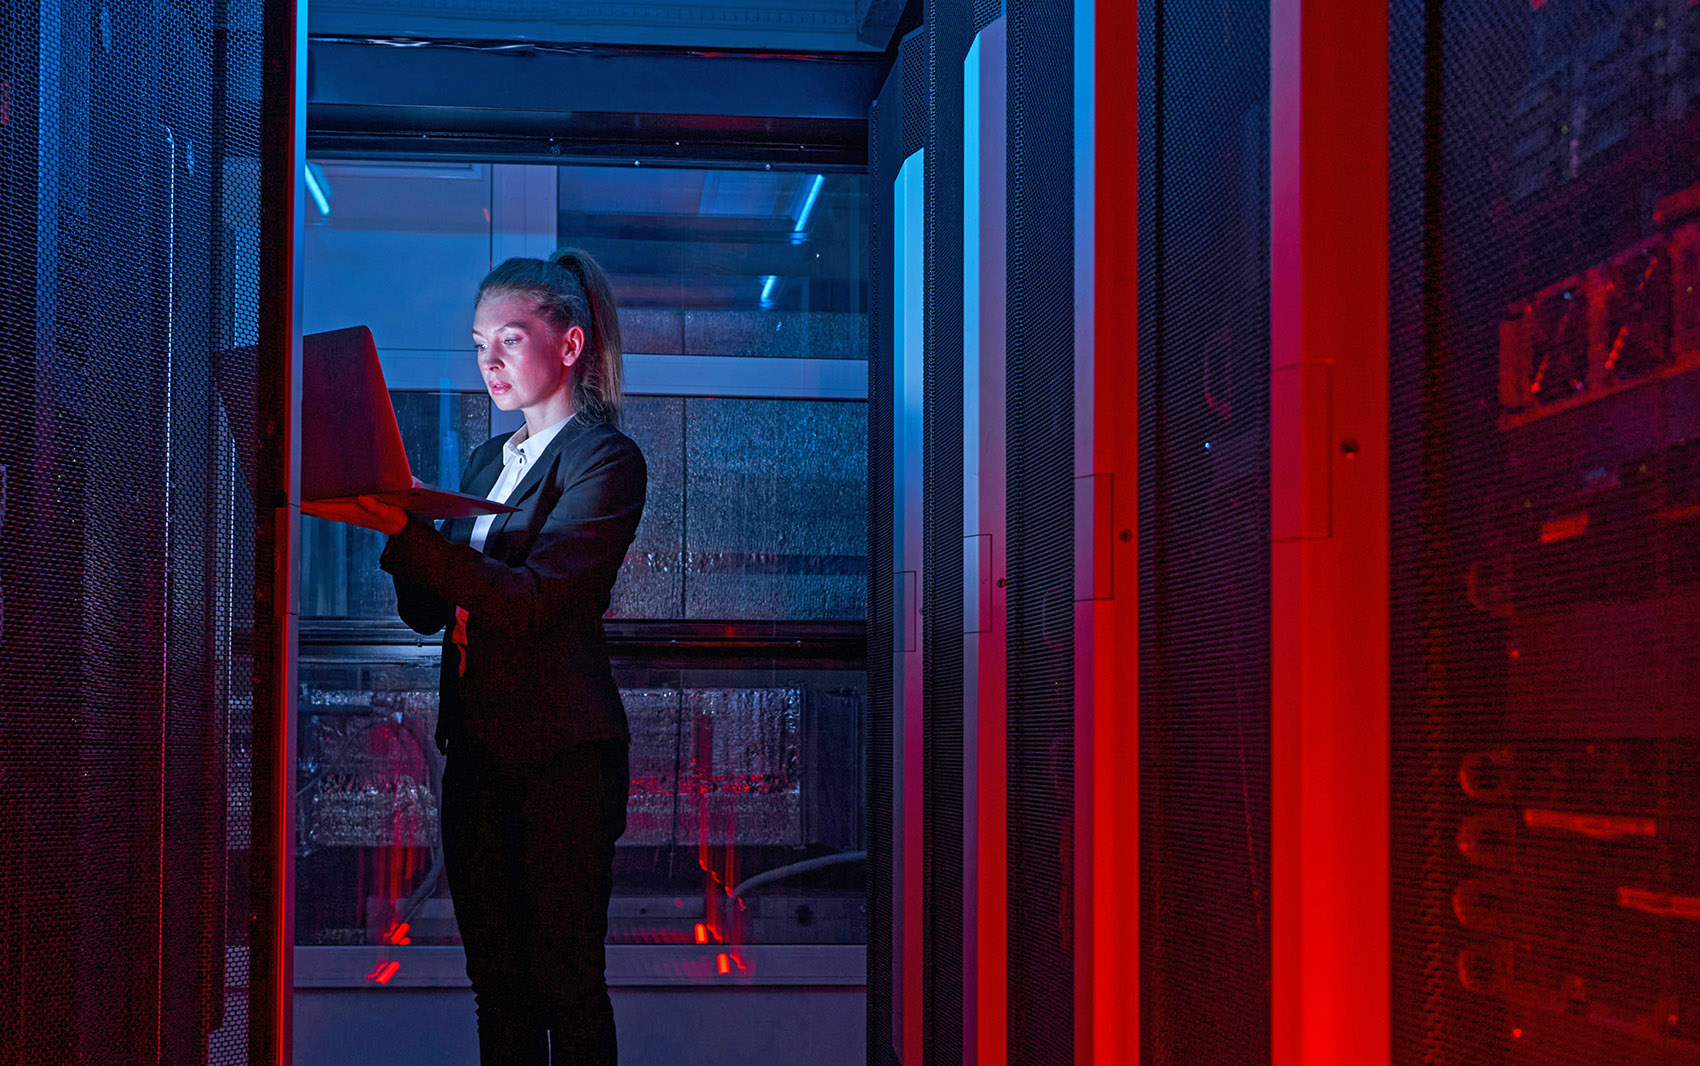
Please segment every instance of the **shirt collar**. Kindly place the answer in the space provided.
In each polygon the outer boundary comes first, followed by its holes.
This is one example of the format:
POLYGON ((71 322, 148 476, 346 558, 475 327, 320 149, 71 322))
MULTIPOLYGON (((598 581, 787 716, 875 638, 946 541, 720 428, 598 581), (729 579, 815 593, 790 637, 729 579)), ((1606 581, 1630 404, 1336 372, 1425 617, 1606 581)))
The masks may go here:
POLYGON ((503 444, 503 457, 504 467, 516 461, 522 461, 528 465, 536 461, 543 451, 574 416, 570 415, 533 435, 529 434, 529 426, 524 426, 503 444))

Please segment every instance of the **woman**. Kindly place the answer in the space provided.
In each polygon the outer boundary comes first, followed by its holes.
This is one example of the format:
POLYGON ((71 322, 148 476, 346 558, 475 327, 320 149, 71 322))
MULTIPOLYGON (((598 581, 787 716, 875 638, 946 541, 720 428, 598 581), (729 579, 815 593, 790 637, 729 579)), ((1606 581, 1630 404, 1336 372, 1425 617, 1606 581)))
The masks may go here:
POLYGON ((638 447, 618 430, 622 376, 619 324, 606 277, 587 253, 562 249, 546 260, 509 259, 494 269, 479 286, 472 337, 482 377, 497 408, 524 412, 524 428, 479 446, 470 459, 461 490, 518 507, 517 513, 447 521, 441 529, 370 497, 334 516, 390 535, 379 565, 394 577, 401 618, 422 635, 445 630, 437 743, 446 755, 441 809, 446 867, 477 1005, 481 1059, 487 1065, 616 1062, 613 1016, 604 977, 604 948, 615 842, 623 831, 629 782, 627 722, 610 665, 601 621, 621 562, 635 535, 646 493, 646 466, 638 447))

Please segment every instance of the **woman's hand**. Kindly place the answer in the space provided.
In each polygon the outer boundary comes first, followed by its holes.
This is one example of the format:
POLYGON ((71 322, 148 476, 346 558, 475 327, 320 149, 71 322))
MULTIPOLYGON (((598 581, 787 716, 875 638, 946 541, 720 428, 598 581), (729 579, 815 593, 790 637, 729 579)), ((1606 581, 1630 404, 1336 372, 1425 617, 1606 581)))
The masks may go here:
POLYGON ((378 531, 393 537, 404 528, 407 522, 407 513, 401 508, 370 496, 362 495, 353 500, 302 502, 303 513, 325 519, 342 522, 378 531))

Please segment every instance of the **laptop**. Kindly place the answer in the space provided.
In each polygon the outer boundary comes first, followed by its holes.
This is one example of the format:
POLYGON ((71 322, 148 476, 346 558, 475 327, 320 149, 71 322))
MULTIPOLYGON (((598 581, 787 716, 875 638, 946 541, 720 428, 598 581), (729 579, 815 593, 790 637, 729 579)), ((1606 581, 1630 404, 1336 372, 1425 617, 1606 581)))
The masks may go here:
POLYGON ((305 503, 349 500, 365 494, 393 504, 412 514, 432 519, 466 517, 513 512, 519 509, 477 496, 425 486, 412 477, 372 334, 367 327, 357 326, 303 337, 302 428, 302 498, 305 503))

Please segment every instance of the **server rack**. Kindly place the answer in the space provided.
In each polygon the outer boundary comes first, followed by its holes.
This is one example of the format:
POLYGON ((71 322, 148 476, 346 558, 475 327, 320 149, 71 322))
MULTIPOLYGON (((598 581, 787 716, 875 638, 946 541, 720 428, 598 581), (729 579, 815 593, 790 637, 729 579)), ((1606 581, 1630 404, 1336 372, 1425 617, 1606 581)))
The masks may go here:
POLYGON ((0 859, 0 993, 11 1007, 0 1022, 0 1060, 36 1063, 100 1061, 276 1062, 287 1045, 288 1008, 278 970, 288 900, 277 879, 287 785, 278 751, 288 716, 282 610, 273 614, 277 554, 287 558, 287 481, 288 408, 266 385, 288 379, 293 156, 287 131, 297 103, 298 8, 288 3, 12 4, 0 48, 0 286, 4 291, 6 377, 0 403, 5 515, 0 567, 8 611, 0 637, 0 766, 8 828, 0 859))

